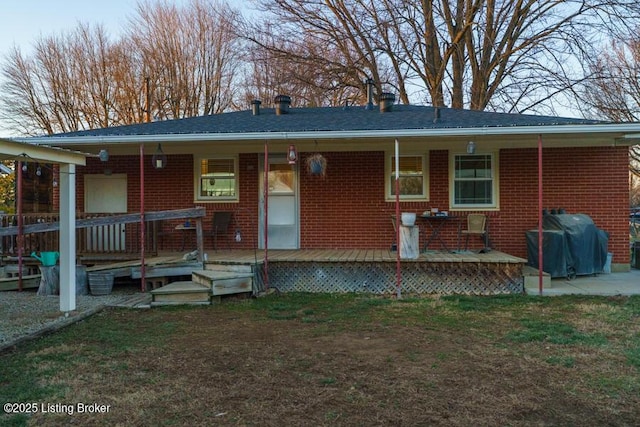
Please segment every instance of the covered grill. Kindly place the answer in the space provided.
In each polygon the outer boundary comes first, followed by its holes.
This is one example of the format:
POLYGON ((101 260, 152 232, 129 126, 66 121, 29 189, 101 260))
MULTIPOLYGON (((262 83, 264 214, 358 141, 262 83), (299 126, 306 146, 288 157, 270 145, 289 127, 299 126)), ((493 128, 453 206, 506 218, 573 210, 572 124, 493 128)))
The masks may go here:
MULTIPOLYGON (((577 275, 585 275, 602 273, 607 260, 608 244, 608 232, 598 229, 590 217, 584 214, 552 214, 543 216, 543 270, 548 273, 552 278, 561 277, 573 278, 577 275)), ((528 258, 528 264, 536 268, 539 266, 538 253, 538 229, 526 231, 528 258)))

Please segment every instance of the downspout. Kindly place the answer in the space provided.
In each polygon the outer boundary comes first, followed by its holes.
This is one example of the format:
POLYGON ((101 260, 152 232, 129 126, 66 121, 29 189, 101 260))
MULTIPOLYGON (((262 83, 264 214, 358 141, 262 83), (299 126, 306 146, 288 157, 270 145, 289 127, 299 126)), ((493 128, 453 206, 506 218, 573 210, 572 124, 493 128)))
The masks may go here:
POLYGON ((264 204, 263 202, 264 216, 263 232, 264 234, 264 258, 265 292, 269 289, 268 260, 268 188, 269 184, 268 179, 269 166, 268 157, 268 142, 269 141, 265 140, 264 151, 264 169, 263 196, 264 204))
POLYGON ((17 206, 16 210, 18 231, 17 238, 18 260, 18 290, 23 291, 23 277, 22 273, 23 261, 23 246, 24 242, 23 227, 23 207, 22 205, 23 199, 22 195, 23 191, 23 174, 22 172, 23 162, 19 161, 17 164, 17 206))
POLYGON ((538 268, 539 294, 543 295, 543 217, 543 189, 542 166, 542 137, 539 133, 538 140, 538 268))
POLYGON ((395 217, 396 225, 396 290, 397 298, 401 299, 401 272, 400 249, 400 214, 399 191, 400 188, 399 183, 399 144, 398 139, 395 139, 395 203, 396 219, 395 217))
POLYGON ((145 193, 144 186, 144 146, 142 143, 140 146, 140 212, 140 220, 141 230, 140 234, 141 252, 141 292, 145 292, 146 288, 145 284, 146 280, 145 275, 145 217, 144 194, 145 193))

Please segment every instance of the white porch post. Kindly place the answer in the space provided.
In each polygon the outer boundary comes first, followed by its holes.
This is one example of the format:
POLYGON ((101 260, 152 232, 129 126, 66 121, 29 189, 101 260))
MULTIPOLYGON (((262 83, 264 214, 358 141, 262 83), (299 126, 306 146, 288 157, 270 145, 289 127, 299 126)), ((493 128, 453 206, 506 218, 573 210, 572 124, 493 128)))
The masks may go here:
POLYGON ((75 172, 75 165, 71 164, 60 164, 60 181, 59 188, 60 194, 60 236, 59 240, 60 264, 60 310, 63 312, 69 312, 76 309, 76 202, 75 195, 76 191, 75 172))

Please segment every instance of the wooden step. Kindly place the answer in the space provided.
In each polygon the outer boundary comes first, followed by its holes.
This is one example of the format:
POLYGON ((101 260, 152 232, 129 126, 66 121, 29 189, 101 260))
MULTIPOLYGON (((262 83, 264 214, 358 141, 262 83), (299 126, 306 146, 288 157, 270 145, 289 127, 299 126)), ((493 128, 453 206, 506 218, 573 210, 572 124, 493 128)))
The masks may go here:
POLYGON ((106 305, 111 307, 132 308, 145 309, 150 308, 150 304, 153 297, 147 293, 138 293, 140 294, 129 295, 118 301, 114 301, 106 305))
POLYGON ((251 292, 252 291, 253 273, 246 273, 223 271, 202 270, 192 272, 192 280, 196 283, 204 286, 208 286, 211 290, 211 294, 214 296, 251 292))
POLYGON ((191 281, 177 281, 169 284, 160 288, 151 291, 152 299, 151 306, 188 304, 189 305, 206 305, 210 304, 210 287, 200 285, 191 281))
MULTIPOLYGON (((19 290, 19 279, 16 275, 16 277, 4 277, 0 278, 0 291, 4 291, 19 290)), ((22 289, 38 288, 40 283, 40 274, 35 275, 26 275, 22 277, 22 289)))
MULTIPOLYGON (((194 261, 184 261, 163 265, 151 265, 145 267, 145 277, 148 278, 175 276, 188 276, 195 270, 201 270, 203 265, 202 262, 194 261)), ((141 279, 141 268, 137 266, 131 268, 131 279, 141 279)))
MULTIPOLYGON (((523 268, 524 287, 531 290, 539 288, 539 270, 526 264, 523 268)), ((551 288, 551 278, 549 273, 543 271, 543 289, 551 288)))
POLYGON ((253 268, 251 264, 227 264, 215 263, 209 262, 204 265, 205 270, 212 271, 229 272, 240 273, 244 273, 249 274, 253 272, 253 268))

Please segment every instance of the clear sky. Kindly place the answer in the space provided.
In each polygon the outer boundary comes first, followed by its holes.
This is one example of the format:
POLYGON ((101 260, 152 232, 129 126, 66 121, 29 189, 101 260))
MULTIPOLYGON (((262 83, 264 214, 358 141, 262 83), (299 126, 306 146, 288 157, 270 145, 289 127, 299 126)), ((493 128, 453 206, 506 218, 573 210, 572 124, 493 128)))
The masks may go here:
POLYGON ((117 34, 125 24, 128 17, 133 15, 137 2, 136 0, 111 0, 107 1, 85 0, 12 0, 3 3, 0 18, 0 52, 3 56, 15 45, 19 46, 23 51, 28 52, 29 48, 40 35, 46 36, 66 32, 74 28, 80 23, 103 23, 110 33, 117 34))
MULTIPOLYGON (((65 33, 75 28, 79 23, 98 24, 103 24, 109 33, 115 37, 126 25, 128 18, 134 15, 138 0, 4 0, 0 13, 0 56, 4 58, 13 46, 19 46, 23 53, 28 53, 36 40, 41 36, 47 36, 65 33)), ((241 0, 231 0, 230 4, 235 7, 248 6, 249 2, 241 0)), ((0 121, 0 137, 12 136, 3 127, 0 121)), ((174 5, 188 3, 188 0, 173 0, 174 5)))

